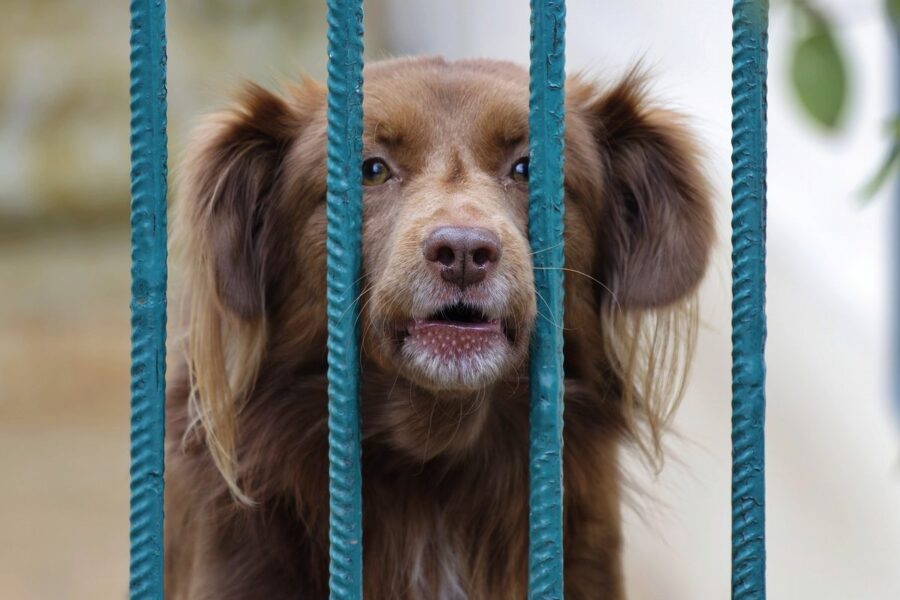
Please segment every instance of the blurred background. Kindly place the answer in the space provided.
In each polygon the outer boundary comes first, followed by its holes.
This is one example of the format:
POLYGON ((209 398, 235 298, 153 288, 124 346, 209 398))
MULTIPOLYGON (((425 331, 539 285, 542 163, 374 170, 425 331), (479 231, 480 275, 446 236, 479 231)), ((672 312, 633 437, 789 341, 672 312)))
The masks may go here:
MULTIPOLYGON (((77 0, 2 0, 0 27, 0 396, 0 597, 19 600, 124 598, 127 587, 129 357, 128 4, 77 0)), ((772 1, 769 74, 768 481, 769 595, 770 599, 900 599, 900 481, 897 413, 890 388, 890 303, 895 186, 898 88, 891 0, 772 1)), ((686 600, 728 598, 730 571, 730 273, 729 243, 731 3, 709 0, 569 1, 567 68, 611 81, 640 59, 653 75, 655 96, 688 115, 705 148, 718 199, 720 242, 713 267, 702 291, 702 331, 690 387, 670 437, 667 467, 658 478, 635 465, 635 492, 626 512, 626 568, 631 599, 686 600)), ((194 121, 221 105, 245 78, 269 85, 303 71, 321 79, 325 68, 325 6, 320 0, 184 0, 168 6, 170 158, 173 169, 194 121)), ((528 63, 528 3, 520 0, 373 0, 367 3, 366 43, 368 58, 417 53, 505 58, 528 63)))

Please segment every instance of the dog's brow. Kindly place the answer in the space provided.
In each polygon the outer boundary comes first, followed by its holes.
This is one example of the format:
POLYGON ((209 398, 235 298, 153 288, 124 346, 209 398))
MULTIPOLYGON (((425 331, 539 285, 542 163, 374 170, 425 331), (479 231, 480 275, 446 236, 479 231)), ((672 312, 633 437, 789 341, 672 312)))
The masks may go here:
POLYGON ((485 141, 502 150, 509 150, 519 146, 527 140, 527 114, 521 114, 513 107, 503 106, 486 111, 481 118, 482 128, 485 141))
POLYGON ((386 147, 391 148, 402 145, 404 142, 405 137, 402 132, 397 131, 383 132, 376 129, 374 137, 377 143, 386 147))
POLYGON ((505 157, 526 145, 528 132, 526 116, 520 116, 508 110, 493 110, 485 112, 481 117, 476 136, 480 143, 476 144, 476 155, 480 164, 488 170, 496 170, 505 157))
POLYGON ((405 143, 407 136, 403 126, 391 122, 383 119, 374 119, 366 122, 366 129, 372 132, 371 139, 376 143, 389 149, 393 149, 405 143))
POLYGON ((428 133, 423 124, 417 124, 412 121, 410 115, 406 114, 399 118, 388 115, 373 115, 366 119, 363 139, 364 153, 386 153, 406 169, 416 171, 421 167, 423 158, 423 149, 428 143, 428 133))
POLYGON ((512 149, 521 145, 526 141, 527 134, 516 132, 511 135, 507 130, 501 130, 496 133, 495 141, 496 145, 505 149, 512 149))

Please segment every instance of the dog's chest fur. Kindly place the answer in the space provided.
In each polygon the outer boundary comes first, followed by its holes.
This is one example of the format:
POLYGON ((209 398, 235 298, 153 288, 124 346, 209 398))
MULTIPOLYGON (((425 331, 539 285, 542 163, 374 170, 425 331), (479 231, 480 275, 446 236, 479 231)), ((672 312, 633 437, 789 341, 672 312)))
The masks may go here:
MULTIPOLYGON (((407 387, 386 380, 365 382, 363 405, 364 433, 363 473, 365 577, 365 597, 452 600, 524 597, 526 588, 528 524, 528 387, 522 383, 487 394, 476 403, 436 403, 407 387), (421 455, 396 451, 398 429, 419 440, 421 455), (446 450, 463 439, 466 447, 448 454, 446 450)), ((327 598, 327 442, 325 382, 322 377, 309 377, 279 391, 264 384, 243 413, 247 443, 242 446, 242 482, 257 505, 246 509, 235 504, 201 446, 170 456, 168 535, 183 536, 186 546, 171 542, 169 586, 189 580, 211 598, 327 598), (190 554, 206 556, 202 573, 183 567, 195 563, 190 554)), ((584 559, 581 539, 606 540, 608 551, 618 546, 618 508, 605 492, 616 488, 615 433, 598 426, 603 420, 591 414, 598 403, 576 389, 569 392, 566 449, 575 457, 587 452, 609 452, 601 470, 597 460, 584 461, 591 471, 580 468, 578 461, 566 461, 566 569, 578 569, 584 559)), ((171 403, 174 395, 187 392, 183 384, 170 390, 170 441, 181 440, 185 418, 184 403, 171 403)), ((602 556, 589 556, 598 578, 611 582, 618 580, 618 561, 602 562, 602 556)))

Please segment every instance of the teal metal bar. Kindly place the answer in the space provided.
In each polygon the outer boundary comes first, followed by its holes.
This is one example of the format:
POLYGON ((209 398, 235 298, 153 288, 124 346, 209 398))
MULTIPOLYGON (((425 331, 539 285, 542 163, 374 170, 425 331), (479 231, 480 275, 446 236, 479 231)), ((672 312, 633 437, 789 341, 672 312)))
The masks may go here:
POLYGON ((767 47, 768 0, 735 0, 733 7, 733 214, 732 220, 733 298, 732 313, 733 371, 733 402, 732 431, 733 457, 732 488, 732 598, 738 600, 763 600, 766 595, 765 568, 765 460, 764 451, 765 391, 765 364, 764 353, 766 334, 765 298, 767 47))
POLYGON ((327 271, 330 523, 330 597, 334 600, 360 599, 362 595, 362 490, 359 397, 359 339, 355 302, 358 295, 358 278, 361 262, 362 192, 362 128, 363 9, 361 0, 328 0, 328 87, 327 271))
POLYGON ((531 347, 530 368, 531 395, 530 452, 529 599, 563 599, 563 543, 562 536, 563 499, 562 460, 563 394, 563 270, 564 261, 563 234, 563 183, 565 48, 565 2, 561 0, 531 0, 530 102, 529 235, 533 253, 535 283, 539 312, 531 347))
POLYGON ((132 298, 131 439, 130 567, 130 599, 162 600, 163 596, 163 509, 165 369, 167 255, 166 180, 167 176, 166 97, 166 55, 165 2, 161 0, 132 0, 131 5, 131 163, 132 298))

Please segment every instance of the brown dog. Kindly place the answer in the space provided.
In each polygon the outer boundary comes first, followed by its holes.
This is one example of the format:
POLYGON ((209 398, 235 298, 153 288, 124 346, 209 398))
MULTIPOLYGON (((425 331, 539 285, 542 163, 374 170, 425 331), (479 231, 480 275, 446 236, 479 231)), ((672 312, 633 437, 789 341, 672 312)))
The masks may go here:
MULTIPOLYGON (((534 291, 527 230, 528 74, 512 63, 407 59, 376 63, 365 71, 363 276, 361 290, 365 593, 367 600, 525 598, 528 530, 528 342, 536 318, 547 318, 534 291)), ((326 598, 328 550, 325 271, 326 92, 314 82, 304 81, 281 96, 250 85, 235 107, 218 115, 204 128, 185 165, 175 222, 184 257, 190 311, 187 358, 170 383, 168 401, 166 597, 195 600, 326 598)), ((713 236, 711 203, 692 142, 676 115, 647 105, 640 78, 632 75, 608 90, 576 77, 567 84, 565 208, 565 597, 622 599, 619 447, 634 440, 655 460, 661 431, 679 395, 695 329, 694 292, 705 270, 713 236)))

